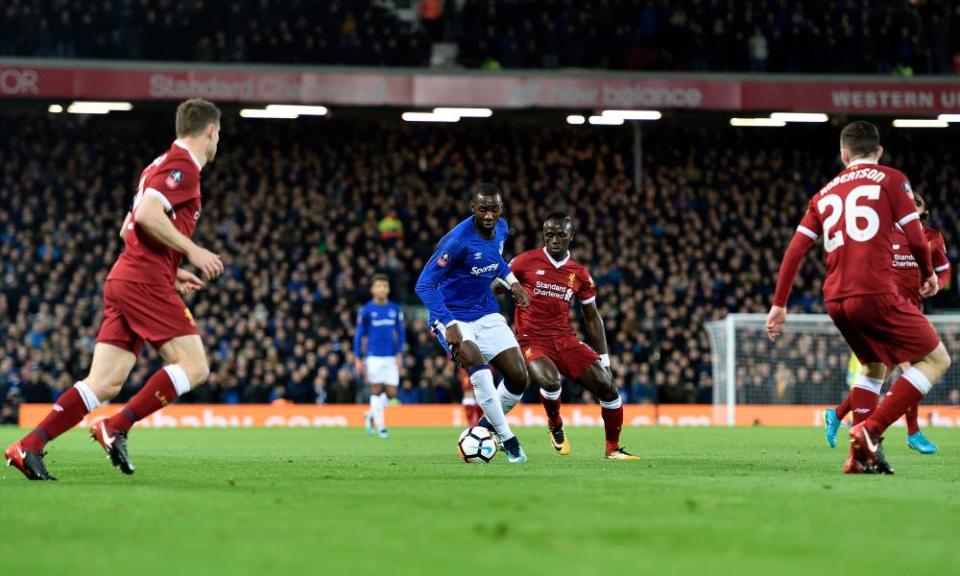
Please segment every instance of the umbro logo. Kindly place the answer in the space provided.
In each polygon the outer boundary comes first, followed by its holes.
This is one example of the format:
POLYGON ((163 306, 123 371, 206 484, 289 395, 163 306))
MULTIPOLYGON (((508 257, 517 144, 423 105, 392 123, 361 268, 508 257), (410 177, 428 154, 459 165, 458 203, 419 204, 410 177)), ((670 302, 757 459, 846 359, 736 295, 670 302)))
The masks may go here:
POLYGON ((473 254, 474 260, 481 260, 482 258, 482 254, 481 252, 477 252, 473 254))

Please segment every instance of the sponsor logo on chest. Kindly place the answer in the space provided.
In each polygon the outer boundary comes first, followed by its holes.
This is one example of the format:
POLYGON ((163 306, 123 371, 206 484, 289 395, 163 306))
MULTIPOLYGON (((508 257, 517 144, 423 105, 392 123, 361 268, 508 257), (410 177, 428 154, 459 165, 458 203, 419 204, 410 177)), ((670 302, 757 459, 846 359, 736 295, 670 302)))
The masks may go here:
POLYGON ((562 284, 541 280, 537 280, 533 288, 533 292, 534 296, 542 296, 563 301, 569 303, 572 301, 574 294, 573 286, 566 286, 562 284))
POLYGON ((470 273, 475 276, 479 276, 494 272, 499 269, 499 263, 493 263, 488 265, 480 267, 475 266, 471 268, 470 273))

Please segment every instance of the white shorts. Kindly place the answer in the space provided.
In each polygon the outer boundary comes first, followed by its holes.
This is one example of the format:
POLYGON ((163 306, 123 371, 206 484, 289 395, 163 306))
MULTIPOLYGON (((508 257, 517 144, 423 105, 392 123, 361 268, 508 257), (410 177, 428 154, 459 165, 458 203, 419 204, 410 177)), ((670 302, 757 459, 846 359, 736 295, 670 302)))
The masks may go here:
POLYGON ((519 345, 513 332, 502 315, 498 313, 492 313, 470 322, 457 320, 457 324, 463 337, 463 341, 472 341, 477 345, 485 361, 488 362, 506 350, 513 348, 519 349, 519 345))
POLYGON ((393 386, 395 387, 399 385, 400 377, 396 357, 394 356, 381 357, 377 356, 370 356, 365 359, 366 376, 368 383, 372 384, 393 386))

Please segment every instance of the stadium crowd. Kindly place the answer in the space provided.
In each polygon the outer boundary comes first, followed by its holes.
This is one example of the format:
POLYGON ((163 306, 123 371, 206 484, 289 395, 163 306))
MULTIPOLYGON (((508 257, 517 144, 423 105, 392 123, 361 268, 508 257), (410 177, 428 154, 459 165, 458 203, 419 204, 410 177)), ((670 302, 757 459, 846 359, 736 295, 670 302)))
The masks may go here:
POLYGON ((790 0, 556 0, 541 2, 522 0, 419 0, 420 23, 402 20, 389 2, 370 0, 232 1, 228 2, 151 0, 8 0, 0 13, 0 55, 51 57, 404 66, 429 66, 432 42, 456 42, 459 64, 472 67, 539 68, 577 67, 637 70, 760 71, 819 73, 944 74, 960 70, 960 9, 954 0, 895 0, 884 2, 853 0, 813 3, 790 0))
MULTIPOLYGON (((225 276, 188 301, 204 337, 212 366, 209 384, 189 394, 188 402, 357 402, 364 388, 353 367, 351 345, 356 309, 369 298, 369 278, 378 270, 392 277, 393 299, 407 306, 408 344, 400 396, 403 402, 444 402, 460 400, 459 376, 434 342, 412 288, 419 270, 442 234, 469 213, 464 193, 478 178, 500 183, 505 193, 505 215, 514 232, 504 251, 507 257, 539 245, 540 219, 554 209, 566 209, 575 219, 574 257, 592 268, 621 394, 630 402, 711 402, 710 340, 703 324, 731 312, 766 312, 780 257, 812 193, 839 168, 831 127, 796 127, 787 141, 780 131, 741 130, 671 119, 646 127, 642 186, 633 184, 632 131, 622 128, 567 127, 554 118, 505 118, 448 126, 414 126, 374 113, 346 112, 324 120, 288 122, 241 120, 228 110, 217 159, 203 174, 204 205, 196 240, 224 256, 225 276)), ((122 244, 118 231, 130 202, 139 170, 169 145, 170 119, 153 111, 96 117, 23 113, 0 115, 0 392, 8 421, 20 401, 48 402, 86 373, 101 313, 101 285, 122 244)), ((913 174, 915 187, 926 194, 934 224, 942 226, 951 258, 957 258, 960 200, 949 192, 960 187, 956 158, 930 135, 885 133, 889 161, 913 174)), ((743 367, 763 390, 762 402, 801 401, 786 385, 762 373, 770 350, 760 343, 743 367)), ((820 313, 821 256, 809 256, 793 297, 794 309, 820 313)), ((825 369, 824 354, 804 354, 800 345, 789 350, 795 379, 825 369)), ((149 350, 119 399, 128 398, 159 363, 149 350)), ((830 370, 845 366, 846 356, 829 350, 830 370)), ((567 402, 588 399, 577 388, 566 389, 567 402)), ((945 381, 955 388, 960 378, 945 381)))

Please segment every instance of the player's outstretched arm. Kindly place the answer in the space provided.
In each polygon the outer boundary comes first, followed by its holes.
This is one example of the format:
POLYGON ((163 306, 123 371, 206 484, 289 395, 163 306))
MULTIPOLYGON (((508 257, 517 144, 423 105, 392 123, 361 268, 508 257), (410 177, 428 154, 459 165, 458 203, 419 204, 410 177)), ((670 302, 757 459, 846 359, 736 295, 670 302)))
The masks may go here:
POLYGON ((767 319, 767 331, 769 339, 774 340, 782 333, 786 320, 786 307, 794 280, 804 257, 812 246, 817 236, 808 228, 801 225, 791 241, 781 263, 773 303, 767 319))
POLYGON ((144 197, 137 207, 134 217, 136 224, 155 240, 187 257, 188 261, 200 270, 205 279, 210 280, 219 277, 223 271, 223 264, 219 256, 198 246, 189 238, 176 229, 171 220, 166 216, 164 206, 157 198, 148 195, 144 197))
POLYGON ((610 363, 605 331, 604 324, 595 301, 581 306, 585 317, 585 330, 589 343, 593 348, 601 357, 601 362, 605 368, 609 368, 610 363))
POLYGON ((455 319, 447 307, 439 287, 441 282, 447 275, 450 268, 458 258, 457 247, 451 242, 443 241, 425 265, 418 279, 415 289, 417 295, 430 312, 431 317, 440 321, 445 327, 455 319))
POLYGON ((782 333, 786 322, 786 308, 782 306, 773 305, 769 311, 766 323, 766 328, 768 337, 771 341, 775 341, 782 333))

